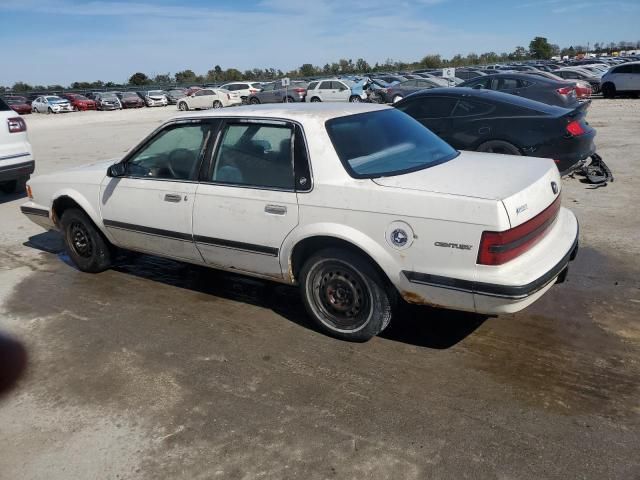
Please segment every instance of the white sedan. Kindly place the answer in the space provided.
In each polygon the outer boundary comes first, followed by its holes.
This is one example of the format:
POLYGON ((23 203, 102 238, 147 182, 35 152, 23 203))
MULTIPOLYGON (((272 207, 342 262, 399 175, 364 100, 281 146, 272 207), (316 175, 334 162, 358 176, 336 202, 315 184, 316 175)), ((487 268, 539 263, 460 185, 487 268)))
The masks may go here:
POLYGON ((33 100, 32 105, 32 113, 54 113, 72 112, 73 108, 68 100, 58 96, 48 95, 44 95, 33 100))
POLYGON ((242 104, 242 100, 239 94, 221 89, 216 89, 204 88, 196 91, 190 95, 179 99, 177 103, 177 108, 182 111, 213 108, 215 109, 242 104))
POLYGON ((568 265, 577 253, 578 224, 573 213, 561 206, 561 182, 554 160, 457 151, 406 114, 382 105, 344 103, 315 105, 297 104, 267 105, 184 115, 161 126, 123 158, 34 178, 29 183, 31 197, 21 211, 44 228, 61 230, 71 259, 83 272, 101 272, 111 266, 113 246, 246 274, 298 286, 310 316, 328 333, 344 339, 364 341, 379 333, 389 324, 398 298, 414 303, 489 314, 515 312, 530 305, 566 275, 568 265))

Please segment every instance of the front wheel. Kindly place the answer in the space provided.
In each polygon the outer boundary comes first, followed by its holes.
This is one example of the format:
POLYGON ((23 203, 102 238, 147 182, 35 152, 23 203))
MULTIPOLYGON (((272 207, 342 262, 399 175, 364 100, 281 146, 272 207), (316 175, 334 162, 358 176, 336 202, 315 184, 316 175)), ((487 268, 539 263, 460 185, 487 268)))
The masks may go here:
POLYGON ((356 95, 353 95, 349 98, 349 102, 352 103, 358 103, 362 102, 362 100, 360 96, 356 95))
POLYGON ((492 153, 512 155, 521 156, 522 154, 518 147, 508 142, 500 140, 492 140, 484 143, 480 145, 477 149, 478 152, 492 153))
POLYGON ((343 250, 330 248, 320 251, 305 262, 300 275, 302 297, 307 311, 321 329, 331 335, 345 340, 361 342, 366 341, 382 332, 390 323, 392 315, 392 287, 387 287, 382 277, 370 262, 358 254, 343 250))
POLYGON ((51 107, 50 106, 47 110, 47 114, 51 114, 54 113, 51 107))
POLYGON ((78 269, 84 272, 95 273, 101 272, 109 268, 111 264, 111 246, 108 241, 104 236, 97 228, 88 216, 81 209, 69 209, 62 214, 61 223, 62 231, 67 252, 69 256, 78 269))
POLYGON ((616 88, 614 84, 612 83, 605 83, 602 87, 602 93, 605 98, 610 99, 615 98, 616 94, 616 88))
POLYGON ((218 100, 217 100, 213 102, 213 107, 214 109, 218 109, 223 108, 223 107, 222 103, 218 100))

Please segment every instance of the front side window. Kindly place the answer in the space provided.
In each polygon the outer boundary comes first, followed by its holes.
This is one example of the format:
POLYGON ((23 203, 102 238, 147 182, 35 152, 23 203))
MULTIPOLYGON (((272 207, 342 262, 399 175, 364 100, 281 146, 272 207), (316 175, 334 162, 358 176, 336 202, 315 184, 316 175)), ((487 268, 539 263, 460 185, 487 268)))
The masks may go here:
POLYGON ((308 90, 311 90, 315 89, 318 84, 318 82, 311 82, 308 87, 308 90))
POLYGON ((210 130, 209 125, 193 125, 189 124, 170 127, 161 132, 139 151, 134 154, 127 162, 126 174, 130 176, 172 180, 190 180, 195 179, 201 155, 210 130))
POLYGON ((462 117, 482 115, 486 114, 494 110, 496 108, 494 106, 480 102, 467 100, 468 99, 462 99, 458 101, 458 102, 453 113, 453 117, 462 117))
POLYGON ((216 183, 230 184, 263 188, 294 189, 294 171, 292 157, 292 146, 293 130, 288 126, 257 124, 230 124, 225 127, 216 157, 211 180, 216 183))
POLYGON ((200 90, 195 93, 195 96, 208 96, 213 95, 213 92, 210 90, 200 90))
POLYGON ((326 128, 338 156, 349 174, 356 178, 372 178, 397 175, 430 167, 451 160, 457 156, 458 152, 414 119, 397 109, 390 109, 335 118, 326 122, 326 128))
POLYGON ((320 84, 320 89, 331 89, 331 84, 333 84, 329 81, 325 81, 320 84))
POLYGON ((272 83, 264 86, 263 91, 273 91, 275 86, 276 85, 272 83))

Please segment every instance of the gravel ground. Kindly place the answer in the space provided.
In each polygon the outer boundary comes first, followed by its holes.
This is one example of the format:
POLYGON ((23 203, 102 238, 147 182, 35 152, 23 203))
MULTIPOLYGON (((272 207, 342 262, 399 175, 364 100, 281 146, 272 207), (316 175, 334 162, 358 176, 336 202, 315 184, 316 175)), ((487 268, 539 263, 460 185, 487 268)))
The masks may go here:
MULTIPOLYGON (((372 478, 625 479, 640 478, 640 285, 640 216, 634 211, 639 202, 640 100, 595 100, 587 117, 598 130, 597 148, 616 176, 615 183, 595 189, 577 179, 565 178, 563 203, 576 212, 581 224, 581 250, 565 284, 556 286, 534 306, 517 314, 490 318, 407 306, 384 335, 364 344, 343 343, 316 332, 307 320, 295 289, 142 255, 100 275, 85 275, 72 268, 56 234, 43 232, 18 213, 23 197, 0 195, 0 329, 22 340, 30 353, 28 370, 15 389, 0 399, 0 478, 41 479, 129 478, 134 479, 372 478)), ((121 155, 176 111, 173 107, 115 112, 85 112, 58 116, 30 115, 27 120, 40 174, 121 155)))

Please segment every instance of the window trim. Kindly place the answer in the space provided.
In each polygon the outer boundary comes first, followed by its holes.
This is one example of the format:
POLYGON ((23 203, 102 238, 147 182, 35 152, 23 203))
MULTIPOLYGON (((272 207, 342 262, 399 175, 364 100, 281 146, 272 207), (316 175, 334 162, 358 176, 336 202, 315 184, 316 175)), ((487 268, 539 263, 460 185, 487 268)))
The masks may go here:
POLYGON ((209 185, 236 188, 242 188, 267 191, 274 191, 303 194, 312 192, 315 184, 312 166, 306 134, 302 124, 294 120, 277 118, 261 117, 224 117, 216 120, 221 120, 216 132, 211 136, 216 138, 211 144, 205 155, 205 160, 201 166, 198 183, 205 185, 209 185), (292 136, 291 149, 294 173, 294 187, 290 189, 277 187, 270 187, 254 185, 238 184, 212 181, 212 178, 218 152, 221 147, 223 134, 228 124, 254 124, 280 126, 286 126, 292 129, 292 136), (306 155, 306 163, 308 168, 310 185, 308 189, 303 190, 297 189, 297 181, 296 166, 300 161, 295 154, 295 143, 297 139, 296 131, 300 131, 303 142, 306 155))

